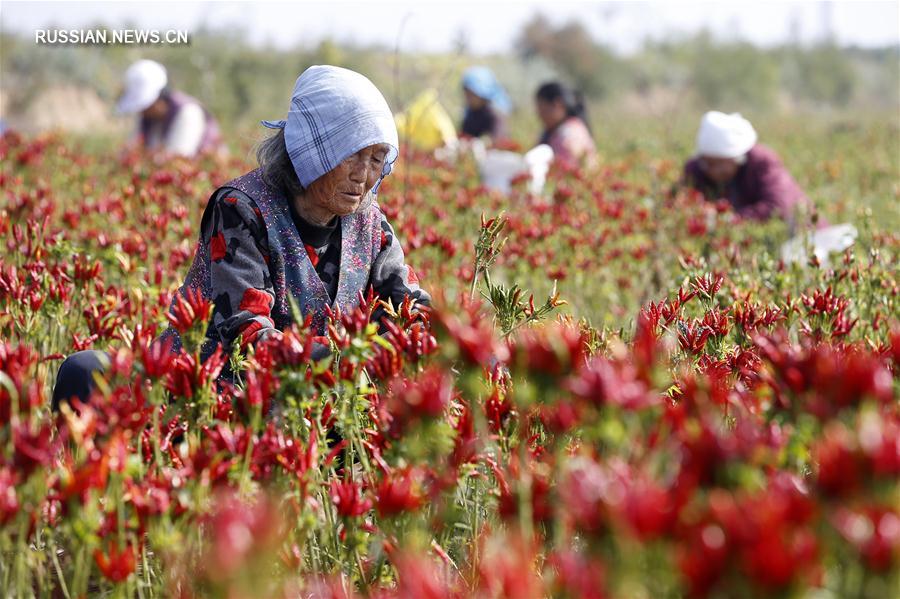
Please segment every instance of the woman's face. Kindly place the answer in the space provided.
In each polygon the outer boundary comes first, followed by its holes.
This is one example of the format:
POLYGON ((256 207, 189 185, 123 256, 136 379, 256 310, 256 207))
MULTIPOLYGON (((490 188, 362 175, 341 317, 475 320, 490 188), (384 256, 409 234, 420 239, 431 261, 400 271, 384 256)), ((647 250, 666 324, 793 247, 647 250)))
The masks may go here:
POLYGON ((464 89, 465 101, 468 108, 474 110, 478 110, 484 107, 488 102, 468 89, 464 89))
POLYGON ((388 144, 377 144, 362 149, 346 159, 333 169, 312 183, 306 191, 302 200, 305 212, 321 223, 326 223, 335 216, 345 216, 357 211, 366 195, 377 182, 383 172, 383 168, 389 149, 388 144))
POLYGON ((699 165, 702 171, 714 182, 718 184, 724 184, 729 182, 736 176, 739 166, 738 162, 733 159, 708 156, 701 156, 699 160, 699 165))
POLYGON ((142 112, 142 116, 143 116, 152 120, 160 120, 166 117, 169 109, 168 104, 165 99, 161 96, 152 104, 142 112))
POLYGON ((537 98, 536 104, 538 116, 547 130, 556 126, 566 119, 567 113, 564 103, 560 100, 548 100, 541 98, 537 98))

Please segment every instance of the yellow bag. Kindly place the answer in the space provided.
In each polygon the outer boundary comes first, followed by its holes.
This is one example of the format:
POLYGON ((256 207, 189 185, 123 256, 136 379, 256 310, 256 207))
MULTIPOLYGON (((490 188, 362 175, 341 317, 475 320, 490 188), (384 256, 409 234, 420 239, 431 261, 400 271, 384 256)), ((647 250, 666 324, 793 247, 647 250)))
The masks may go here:
POLYGON ((422 150, 432 150, 446 145, 455 143, 457 139, 456 130, 452 119, 438 101, 437 92, 433 89, 427 89, 418 95, 408 107, 406 111, 395 115, 395 121, 401 143, 409 143, 422 150))

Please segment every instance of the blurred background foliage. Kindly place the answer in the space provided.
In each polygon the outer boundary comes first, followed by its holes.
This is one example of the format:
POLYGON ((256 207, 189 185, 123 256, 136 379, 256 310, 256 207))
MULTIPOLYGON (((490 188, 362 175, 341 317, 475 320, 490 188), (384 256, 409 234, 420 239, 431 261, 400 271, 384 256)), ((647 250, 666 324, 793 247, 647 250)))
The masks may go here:
MULTIPOLYGON (((130 127, 130 120, 113 118, 111 106, 119 90, 121 74, 130 62, 146 56, 167 65, 172 85, 197 97, 216 115, 233 141, 251 134, 258 118, 282 118, 295 77, 309 65, 325 63, 342 65, 366 73, 385 94, 396 112, 426 87, 437 87, 443 104, 457 120, 463 110, 458 77, 471 63, 492 65, 516 104, 512 119, 514 137, 526 144, 539 133, 531 96, 542 81, 557 77, 584 90, 594 116, 613 114, 660 118, 667 122, 688 114, 693 127, 699 112, 712 108, 742 112, 751 116, 803 114, 849 115, 856 120, 874 116, 897 128, 900 99, 900 46, 871 49, 840 47, 826 39, 813 45, 793 43, 763 48, 744 42, 721 41, 707 32, 646 42, 639 51, 624 56, 594 37, 578 22, 555 25, 539 14, 523 26, 509 55, 471 56, 462 38, 452 54, 405 53, 402 48, 339 44, 328 40, 287 50, 249 45, 242 32, 203 29, 193 32, 190 46, 46 46, 8 32, 0 35, 0 86, 3 118, 11 125, 25 130, 55 128, 97 130, 130 127)), ((603 124, 598 122, 597 137, 603 137, 603 124)))

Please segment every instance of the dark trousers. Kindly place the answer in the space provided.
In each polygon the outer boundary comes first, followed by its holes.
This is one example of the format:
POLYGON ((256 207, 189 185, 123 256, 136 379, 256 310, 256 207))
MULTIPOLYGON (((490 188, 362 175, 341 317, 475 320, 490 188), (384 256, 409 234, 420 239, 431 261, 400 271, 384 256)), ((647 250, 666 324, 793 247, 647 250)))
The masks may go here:
POLYGON ((109 364, 109 357, 105 352, 94 350, 84 350, 71 355, 64 360, 58 371, 56 383, 52 395, 52 410, 57 411, 61 402, 77 398, 83 402, 87 401, 94 387, 94 372, 104 372, 109 364))
MULTIPOLYGON (((86 403, 95 386, 94 379, 94 372, 104 372, 109 365, 109 357, 105 352, 94 350, 84 350, 71 355, 64 360, 58 371, 57 378, 52 397, 52 411, 58 411, 61 402, 77 398, 82 402, 86 403)), ((332 448, 342 441, 342 437, 335 427, 328 429, 326 441, 328 447, 332 448)), ((338 468, 343 468, 344 456, 342 451, 337 457, 336 464, 338 468)), ((182 435, 178 435, 173 441, 180 442, 182 435)))

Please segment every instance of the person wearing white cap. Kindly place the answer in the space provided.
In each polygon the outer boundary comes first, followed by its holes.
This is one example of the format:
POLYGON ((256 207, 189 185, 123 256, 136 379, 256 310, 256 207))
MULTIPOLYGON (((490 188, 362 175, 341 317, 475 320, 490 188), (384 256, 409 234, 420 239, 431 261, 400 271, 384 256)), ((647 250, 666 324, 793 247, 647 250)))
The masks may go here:
POLYGON ((809 208, 809 200, 773 150, 757 142, 757 134, 751 123, 738 113, 728 114, 712 110, 703 116, 697 136, 696 155, 685 164, 683 180, 711 201, 725 199, 740 217, 762 221, 776 216, 792 223, 797 206, 802 204, 809 208))
POLYGON ((217 122, 197 100, 188 95, 169 88, 166 69, 160 64, 151 60, 138 60, 127 69, 124 79, 124 90, 117 103, 117 112, 121 114, 140 114, 138 129, 138 140, 146 150, 162 150, 184 156, 192 157, 202 152, 215 151, 221 148, 221 138, 217 122))

